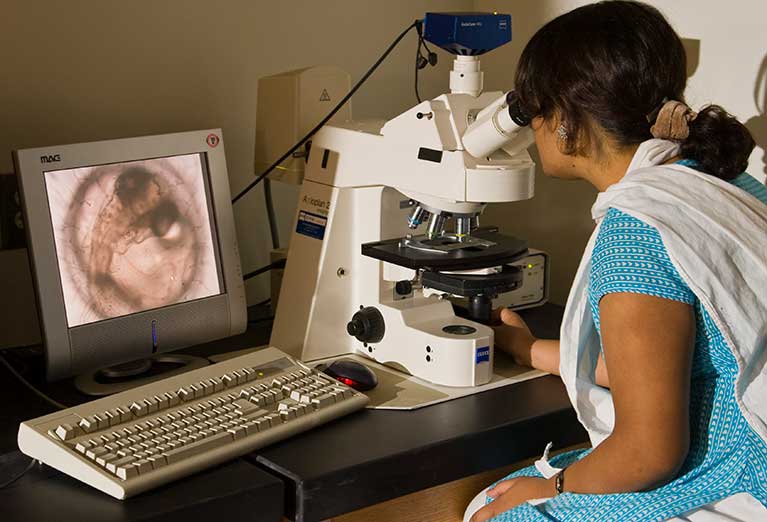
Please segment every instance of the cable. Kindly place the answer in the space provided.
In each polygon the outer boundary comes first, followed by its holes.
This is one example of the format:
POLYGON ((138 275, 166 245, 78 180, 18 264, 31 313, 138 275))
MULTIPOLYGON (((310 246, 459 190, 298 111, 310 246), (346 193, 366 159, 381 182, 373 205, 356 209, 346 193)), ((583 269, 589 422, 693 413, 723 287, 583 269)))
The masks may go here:
POLYGON ((30 463, 28 464, 26 468, 16 475, 10 479, 0 485, 0 489, 3 489, 9 486, 18 480, 33 468, 36 462, 38 462, 37 459, 31 459, 30 463))
POLYGON ((63 410, 69 407, 51 398, 36 388, 24 378, 21 374, 16 371, 3 355, 0 355, 0 362, 20 381, 34 393, 57 409, 63 410))
POLYGON ((419 39, 416 54, 414 76, 414 87, 416 99, 419 104, 422 102, 421 98, 419 94, 419 70, 423 67, 420 67, 420 58, 422 58, 421 50, 420 37, 419 39))
POLYGON ((250 320, 249 319, 248 324, 257 324, 263 322, 273 321, 275 318, 274 316, 270 316, 268 317, 264 317, 256 319, 250 320))
POLYGON ((423 35, 423 21, 417 19, 416 24, 416 29, 418 36, 416 55, 415 59, 414 86, 415 94, 418 104, 422 102, 419 92, 419 71, 429 65, 436 66, 439 57, 427 45, 423 35), (422 46, 426 51, 428 56, 424 56, 422 52, 422 46))
POLYGON ((271 297, 253 305, 251 306, 256 307, 260 307, 265 305, 271 302, 271 297))
POLYGON ((264 192, 267 215, 271 236, 273 248, 275 250, 279 249, 279 233, 277 225, 271 188, 271 180, 267 179, 264 179, 264 192))
POLYGON ((405 29, 389 46, 379 58, 358 81, 347 94, 331 111, 328 115, 324 118, 288 151, 279 158, 263 172, 259 175, 232 199, 233 205, 259 183, 295 151, 308 140, 333 117, 356 92, 367 79, 372 74, 410 30, 414 28, 419 21, 417 20, 405 29))
POLYGON ((243 276, 243 280, 247 280, 251 278, 274 269, 284 268, 287 259, 283 258, 246 274, 243 276))

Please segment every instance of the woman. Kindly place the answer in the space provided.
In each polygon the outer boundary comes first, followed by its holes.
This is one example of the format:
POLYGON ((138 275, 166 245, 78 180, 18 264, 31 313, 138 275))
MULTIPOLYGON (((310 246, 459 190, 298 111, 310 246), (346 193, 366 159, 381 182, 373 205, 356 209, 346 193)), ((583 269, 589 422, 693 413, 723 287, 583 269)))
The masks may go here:
POLYGON ((470 520, 619 520, 709 520, 712 513, 728 513, 726 520, 767 520, 767 346, 767 189, 743 172, 754 143, 746 128, 718 106, 708 106, 696 114, 682 102, 686 81, 685 53, 677 34, 657 10, 641 3, 616 1, 584 6, 547 23, 529 42, 520 60, 515 81, 523 111, 529 114, 544 172, 550 176, 588 181, 601 192, 591 212, 598 225, 588 245, 568 300, 560 341, 535 340, 519 316, 505 309, 496 332, 496 347, 511 353, 518 362, 561 374, 579 418, 589 432, 593 449, 562 454, 515 473, 480 494, 466 514, 486 503, 470 520))

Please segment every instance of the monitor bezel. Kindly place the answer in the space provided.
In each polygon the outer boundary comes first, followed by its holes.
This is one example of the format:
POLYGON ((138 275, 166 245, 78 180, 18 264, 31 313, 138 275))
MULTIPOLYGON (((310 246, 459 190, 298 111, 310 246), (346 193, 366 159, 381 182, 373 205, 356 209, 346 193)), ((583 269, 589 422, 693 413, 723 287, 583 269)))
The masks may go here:
MULTIPOLYGON (((47 375, 50 380, 72 375, 84 369, 74 368, 70 330, 86 327, 93 323, 72 327, 68 324, 45 178, 46 172, 91 166, 189 154, 202 154, 203 170, 210 193, 211 220, 218 242, 218 256, 223 286, 219 294, 201 299, 208 299, 225 295, 229 300, 231 334, 243 331, 246 325, 245 294, 236 239, 222 133, 220 129, 207 130, 27 149, 14 152, 14 160, 18 177, 33 276, 35 283, 42 338, 45 344, 47 375)), ((130 315, 101 320, 117 323, 130 315)), ((160 308, 168 309, 188 303, 183 302, 160 308)), ((180 347, 170 347, 159 352, 172 350, 180 347)), ((128 361, 111 361, 110 365, 128 361)))

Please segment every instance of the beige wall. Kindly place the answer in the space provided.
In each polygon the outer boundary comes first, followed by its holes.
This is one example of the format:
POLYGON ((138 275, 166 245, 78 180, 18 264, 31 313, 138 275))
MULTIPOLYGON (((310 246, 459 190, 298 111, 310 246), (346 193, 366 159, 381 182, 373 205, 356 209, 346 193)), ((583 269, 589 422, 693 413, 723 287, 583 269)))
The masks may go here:
MULTIPOLYGON (((216 127, 223 128, 231 186, 235 193, 252 178, 257 78, 308 65, 330 63, 347 70, 355 82, 404 28, 428 10, 471 10, 472 0, 228 0, 222 1, 200 0, 70 0, 63 2, 29 0, 2 0, 3 27, 0 31, 0 62, 4 76, 0 84, 0 173, 12 170, 11 149, 216 127)), ((412 32, 352 100, 355 117, 389 117, 415 104, 412 82, 416 39, 412 32)), ((261 188, 239 202, 235 209, 244 272, 269 262, 270 244, 261 188)), ((285 243, 295 207, 296 189, 275 183, 276 204, 285 243)), ((434 96, 446 89, 449 60, 443 59, 436 70, 428 68, 422 76, 422 95, 434 96)), ((268 275, 249 281, 249 301, 254 302, 268 296, 268 275)))
MULTIPOLYGON (((767 17, 767 4, 762 0, 740 0, 725 7, 722 3, 691 0, 649 0, 651 4, 663 11, 680 34, 686 38, 700 40, 698 66, 690 80, 687 93, 688 101, 694 108, 706 103, 719 103, 747 124, 759 145, 751 157, 749 171, 764 181, 767 170, 767 33, 764 29, 764 21, 767 17)), ((593 226, 589 211, 597 192, 583 183, 549 179, 538 172, 536 180, 536 196, 531 201, 491 206, 485 213, 485 221, 499 224, 505 232, 526 237, 533 246, 549 251, 552 256, 552 301, 564 303, 581 254, 593 226)), ((515 64, 525 44, 536 30, 555 16, 589 2, 582 0, 499 1, 475 0, 474 7, 478 10, 495 10, 512 13, 513 41, 508 45, 482 58, 486 88, 507 89, 512 87, 515 64)))

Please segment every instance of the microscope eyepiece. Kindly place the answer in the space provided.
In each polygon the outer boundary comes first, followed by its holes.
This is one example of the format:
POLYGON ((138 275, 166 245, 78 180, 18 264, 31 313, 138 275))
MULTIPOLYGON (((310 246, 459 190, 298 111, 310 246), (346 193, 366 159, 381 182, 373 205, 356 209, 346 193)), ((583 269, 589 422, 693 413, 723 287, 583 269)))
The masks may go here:
POLYGON ((518 95, 514 90, 502 95, 478 112, 463 134, 462 141, 465 150, 476 158, 487 158, 500 149, 504 149, 507 154, 512 155, 529 147, 534 141, 534 136, 529 126, 531 119, 523 108, 518 95))
POLYGON ((518 94, 514 89, 506 95, 506 103, 508 106, 509 115, 513 122, 522 127, 528 126, 531 122, 532 119, 522 107, 518 94))

